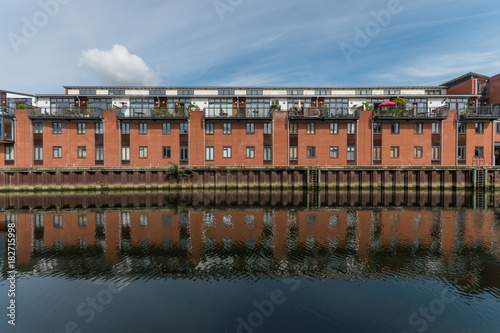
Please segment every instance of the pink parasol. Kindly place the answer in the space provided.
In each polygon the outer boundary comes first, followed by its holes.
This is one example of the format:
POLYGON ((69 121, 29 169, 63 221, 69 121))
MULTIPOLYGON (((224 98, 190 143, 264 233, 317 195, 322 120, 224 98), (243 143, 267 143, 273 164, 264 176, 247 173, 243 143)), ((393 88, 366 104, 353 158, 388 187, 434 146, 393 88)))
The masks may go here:
POLYGON ((380 107, 394 106, 398 105, 394 102, 385 102, 378 105, 380 107))

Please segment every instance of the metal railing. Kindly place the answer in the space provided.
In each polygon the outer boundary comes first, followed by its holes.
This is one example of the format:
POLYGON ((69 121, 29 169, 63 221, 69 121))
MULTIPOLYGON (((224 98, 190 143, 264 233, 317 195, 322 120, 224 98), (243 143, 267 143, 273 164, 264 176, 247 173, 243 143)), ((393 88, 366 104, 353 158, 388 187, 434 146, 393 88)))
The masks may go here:
POLYGON ((145 109, 123 108, 115 108, 116 116, 119 118, 185 118, 189 116, 189 110, 186 108, 176 108, 158 107, 151 109, 145 109))
POLYGON ((414 118, 439 118, 443 119, 448 117, 448 110, 446 107, 430 108, 417 108, 386 107, 382 108, 376 108, 373 113, 375 118, 405 118, 409 119, 414 118))
POLYGON ((10 109, 7 107, 1 106, 0 109, 0 116, 4 116, 13 117, 15 116, 15 114, 14 110, 10 109))
POLYGON ((288 111, 289 113, 289 117, 297 119, 304 118, 314 118, 337 119, 358 119, 360 115, 359 109, 351 108, 339 108, 333 109, 313 107, 306 108, 292 108, 288 111))
POLYGON ((212 110, 205 108, 204 110, 205 118, 229 118, 233 117, 240 118, 272 118, 274 109, 272 108, 235 108, 228 110, 221 109, 217 110, 212 110))
POLYGON ((459 110, 458 113, 459 117, 464 118, 500 118, 500 106, 483 106, 481 107, 469 107, 465 109, 459 110))
POLYGON ((34 107, 29 109, 29 116, 32 118, 103 118, 103 111, 101 108, 93 107, 81 107, 71 106, 70 108, 66 109, 39 108, 34 107))

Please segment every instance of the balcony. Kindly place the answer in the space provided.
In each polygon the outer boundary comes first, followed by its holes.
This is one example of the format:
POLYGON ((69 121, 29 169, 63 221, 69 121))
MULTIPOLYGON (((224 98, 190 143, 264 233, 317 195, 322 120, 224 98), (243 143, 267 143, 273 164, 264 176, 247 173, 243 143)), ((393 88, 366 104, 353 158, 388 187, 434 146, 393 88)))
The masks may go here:
POLYGON ((446 107, 432 108, 412 108, 390 107, 376 108, 373 113, 373 118, 376 120, 445 120, 448 116, 448 110, 446 107))
POLYGON ((169 119, 180 119, 180 120, 188 118, 189 114, 188 109, 180 108, 175 108, 157 107, 159 108, 148 109, 135 109, 115 108, 116 115, 118 119, 141 120, 154 119, 152 120, 169 119))
POLYGON ((309 108, 293 108, 289 110, 289 118, 295 120, 299 119, 308 120, 355 120, 359 119, 360 115, 359 109, 351 108, 342 108, 330 110, 329 108, 307 107, 309 108))
POLYGON ((15 116, 13 110, 9 110, 8 108, 4 107, 0 107, 0 143, 10 143, 15 142, 14 135, 14 120, 15 116))
POLYGON ((268 120, 272 119, 274 109, 270 108, 261 109, 239 108, 234 108, 231 110, 222 110, 224 109, 216 110, 208 110, 205 107, 204 113, 206 119, 218 120, 216 119, 225 120, 231 119, 238 120, 248 119, 263 120, 268 120))
POLYGON ((10 110, 6 107, 2 107, 4 106, 0 107, 0 117, 4 117, 15 118, 15 115, 14 110, 10 110))
POLYGON ((76 107, 72 106, 67 109, 57 109, 43 108, 45 109, 35 108, 29 109, 29 118, 34 119, 62 119, 69 120, 102 119, 103 117, 103 110, 99 108, 89 107, 76 107))
POLYGON ((464 120, 493 120, 500 119, 500 106, 487 106, 483 107, 469 108, 463 110, 459 110, 458 115, 459 119, 464 120))

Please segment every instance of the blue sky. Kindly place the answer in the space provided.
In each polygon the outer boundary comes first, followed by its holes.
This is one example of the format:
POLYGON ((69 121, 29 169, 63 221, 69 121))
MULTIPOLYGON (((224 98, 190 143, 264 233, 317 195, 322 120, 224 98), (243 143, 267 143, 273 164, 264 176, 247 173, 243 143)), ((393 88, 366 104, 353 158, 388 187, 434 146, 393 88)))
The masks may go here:
POLYGON ((453 0, 395 0, 387 1, 353 0, 349 1, 323 0, 300 1, 296 0, 189 0, 169 1, 147 0, 132 2, 109 0, 28 0, 2 2, 0 26, 3 36, 0 40, 0 89, 32 93, 62 93, 64 85, 263 86, 347 86, 436 85, 471 71, 487 75, 500 74, 500 3, 496 0, 457 1, 453 0))

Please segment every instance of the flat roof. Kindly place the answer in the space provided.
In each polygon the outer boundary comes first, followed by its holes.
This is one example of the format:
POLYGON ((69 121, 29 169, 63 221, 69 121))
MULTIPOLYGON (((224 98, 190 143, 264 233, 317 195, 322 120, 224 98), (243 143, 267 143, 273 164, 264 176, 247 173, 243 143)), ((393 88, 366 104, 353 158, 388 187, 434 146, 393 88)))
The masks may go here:
POLYGON ((282 90, 286 89, 289 90, 307 90, 305 89, 323 90, 327 89, 334 90, 343 90, 352 89, 356 90, 365 89, 440 89, 447 89, 443 86, 367 86, 345 87, 314 86, 307 87, 303 86, 257 86, 253 87, 241 86, 64 86, 65 89, 98 90, 163 90, 161 89, 170 90, 194 90, 192 89, 201 90, 282 90))

